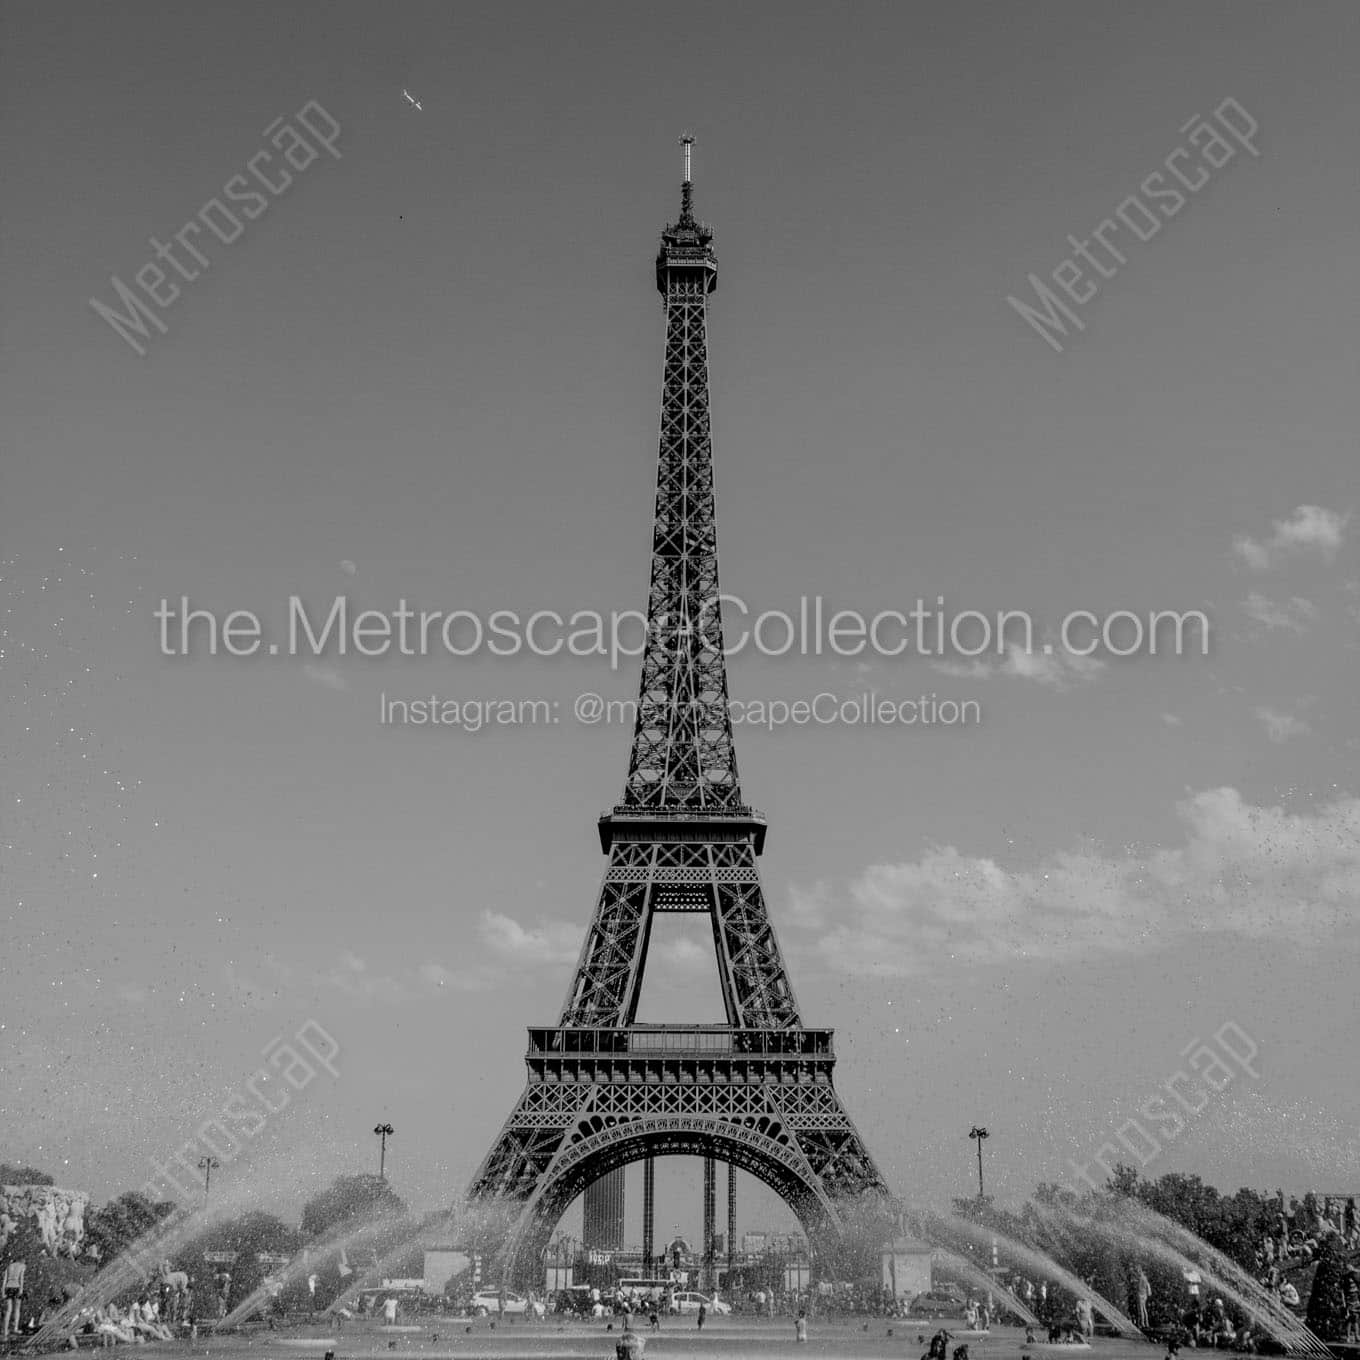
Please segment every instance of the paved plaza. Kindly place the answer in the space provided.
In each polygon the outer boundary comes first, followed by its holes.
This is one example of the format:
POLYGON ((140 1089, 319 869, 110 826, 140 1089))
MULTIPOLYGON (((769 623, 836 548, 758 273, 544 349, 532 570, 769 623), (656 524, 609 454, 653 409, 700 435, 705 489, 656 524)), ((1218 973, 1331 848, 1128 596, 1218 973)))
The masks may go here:
MULTIPOLYGON (((447 1357, 485 1357, 489 1360, 550 1357, 554 1360, 613 1360, 620 1329, 608 1331, 603 1323, 577 1320, 534 1323, 448 1318, 431 1320, 428 1326, 392 1329, 351 1322, 338 1329, 309 1327, 276 1332, 260 1331, 155 1347, 160 1351, 220 1358, 249 1356, 253 1360, 321 1359, 331 1349, 337 1360, 372 1360, 408 1355, 437 1360, 447 1357)), ((660 1333, 643 1332, 648 1360, 679 1356, 689 1360, 723 1360, 727 1357, 761 1356, 769 1360, 810 1360, 814 1357, 902 1357, 918 1360, 939 1324, 879 1318, 860 1319, 812 1320, 807 1345, 795 1344, 792 1319, 725 1318, 707 1322, 701 1332, 689 1317, 665 1319, 660 1333)), ((999 1327, 987 1341, 969 1343, 970 1360, 1022 1360, 1023 1331, 999 1327)), ((1096 1338, 1092 1360, 1152 1360, 1157 1350, 1142 1340, 1096 1338)))

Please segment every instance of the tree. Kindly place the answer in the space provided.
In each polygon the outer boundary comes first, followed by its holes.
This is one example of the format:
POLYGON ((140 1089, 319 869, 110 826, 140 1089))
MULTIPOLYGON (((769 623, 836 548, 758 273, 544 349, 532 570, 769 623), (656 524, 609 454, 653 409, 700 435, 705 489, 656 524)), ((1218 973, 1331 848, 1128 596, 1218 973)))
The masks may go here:
POLYGON ((406 1207, 384 1178, 370 1174, 338 1177, 326 1190, 315 1196, 304 1205, 301 1218, 301 1231, 309 1238, 319 1238, 342 1226, 356 1227, 388 1217, 398 1217, 406 1214, 406 1207))
POLYGON ((1076 1209, 1079 1203, 1079 1197, 1072 1189, 1059 1183, 1040 1182, 1033 1195, 1034 1203, 1055 1208, 1076 1209))
POLYGON ((175 1265, 189 1274, 193 1282, 196 1302, 211 1295, 211 1284, 218 1266, 206 1260, 206 1253, 237 1252, 237 1260, 228 1267, 232 1277, 230 1302, 233 1307, 257 1288, 274 1268, 261 1264, 257 1258, 260 1253, 294 1256, 301 1249, 301 1234, 274 1215, 261 1211, 249 1211, 233 1219, 213 1225, 178 1253, 175 1265))
POLYGON ((1119 1197, 1133 1198, 1138 1195, 1140 1180, 1137 1169, 1121 1163, 1116 1163, 1113 1174, 1107 1181, 1107 1192, 1119 1197))
POLYGON ((28 1185, 52 1185, 56 1183, 51 1175, 28 1166, 0 1163, 0 1186, 11 1185, 17 1186, 28 1185))
POLYGON ((387 1224, 364 1236, 353 1260, 342 1257, 343 1240, 338 1242, 327 1258, 315 1262, 319 1278, 316 1300, 317 1307, 325 1307, 344 1290, 357 1282, 356 1269, 362 1272, 366 1262, 385 1257, 410 1232, 410 1224, 405 1222, 406 1207, 384 1178, 370 1174, 338 1177, 328 1188, 305 1203, 301 1218, 301 1233, 311 1244, 320 1239, 348 1238, 350 1234, 369 1225, 387 1224))
POLYGON ((100 1207, 86 1220, 87 1246, 102 1264, 106 1265, 133 1244, 137 1239, 175 1211, 176 1207, 171 1201, 153 1202, 140 1191, 129 1191, 100 1207))
POLYGON ((1345 1292, 1346 1264, 1330 1236, 1321 1247, 1306 1310, 1306 1322, 1310 1329, 1324 1341, 1342 1341, 1346 1331, 1346 1315, 1345 1292))

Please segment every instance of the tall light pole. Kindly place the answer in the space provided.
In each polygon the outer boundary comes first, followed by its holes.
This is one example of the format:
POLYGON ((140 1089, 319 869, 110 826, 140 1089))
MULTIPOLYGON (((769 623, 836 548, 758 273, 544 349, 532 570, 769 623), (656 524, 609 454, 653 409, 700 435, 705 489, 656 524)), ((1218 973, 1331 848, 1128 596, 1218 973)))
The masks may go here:
POLYGON ((374 1127, 374 1134, 381 1137, 380 1160, 380 1179, 385 1179, 385 1146, 387 1137, 394 1133, 393 1126, 389 1123, 381 1123, 374 1127))
POLYGON ((197 1165, 204 1173, 204 1204, 205 1210, 208 1202, 211 1172, 220 1167, 220 1161, 210 1156, 204 1156, 198 1161, 197 1165))
POLYGON ((974 1125, 971 1129, 968 1136, 977 1142, 977 1149, 979 1188, 978 1198, 980 1203, 984 1198, 982 1154, 982 1142, 989 1137, 989 1131, 984 1127, 974 1125))

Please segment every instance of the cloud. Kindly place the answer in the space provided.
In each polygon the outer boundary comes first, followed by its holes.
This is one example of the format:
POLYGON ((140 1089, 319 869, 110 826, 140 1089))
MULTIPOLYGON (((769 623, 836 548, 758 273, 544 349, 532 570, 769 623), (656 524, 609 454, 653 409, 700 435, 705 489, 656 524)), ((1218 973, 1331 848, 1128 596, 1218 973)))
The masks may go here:
POLYGON ((346 950, 335 966, 317 976, 316 982, 318 986, 335 988, 356 1001, 371 1002, 400 1003, 415 998, 410 982, 390 976, 370 974, 366 960, 346 950))
POLYGON ((649 950, 648 961, 657 960, 679 972, 689 973, 710 970, 716 966, 715 954, 711 945, 706 947, 695 940, 682 936, 667 940, 654 950, 649 950))
POLYGON ((480 916, 479 929, 484 943, 493 951, 514 962, 525 965, 567 963, 575 963, 579 954, 583 932, 578 924, 544 921, 534 928, 526 928, 508 916, 485 909, 480 916))
POLYGON ((1283 604, 1279 604, 1259 592, 1252 591, 1242 603, 1242 607, 1251 619, 1266 630, 1285 629, 1301 633, 1321 616, 1316 605, 1303 597, 1295 596, 1283 604))
POLYGON ((1360 919, 1360 799, 1342 799, 1302 814, 1247 804, 1236 790, 1224 787, 1192 794, 1176 806, 1184 837, 1176 848, 1112 854, 1091 847, 1053 853, 1034 868, 1013 868, 945 846, 933 848, 915 861, 870 866, 838 893, 825 883, 792 891, 791 922, 823 961, 842 973, 906 976, 932 972, 942 966, 1015 965, 1022 962, 1066 962, 1102 955, 1142 953, 1172 944, 1180 937, 1207 933, 1335 946, 1340 931, 1360 919))
POLYGON ((349 559, 344 559, 339 563, 340 569, 348 575, 353 576, 357 573, 357 566, 355 562, 349 559))
POLYGON ((1177 715, 1167 712, 1161 714, 1162 721, 1168 726, 1175 727, 1179 727, 1183 725, 1183 719, 1177 715))
POLYGON ((1075 684, 1094 680, 1105 668, 1106 663, 1096 658, 1081 656, 1047 642, 1039 651, 1031 651, 1011 642, 1003 660, 996 664, 975 659, 964 662, 934 662, 931 667, 941 674, 958 679, 984 680, 997 676, 1024 679, 1061 692, 1072 688, 1075 684))
POLYGON ((319 666, 308 662, 302 668, 305 676, 312 681, 325 687, 337 691, 343 691, 347 689, 347 683, 343 676, 334 668, 319 666))
POLYGON ((1031 680, 1046 687, 1061 691, 1069 689, 1075 683, 1092 681, 1105 667, 1105 663, 1094 658, 1081 656, 1046 644, 1039 652, 1030 652, 1015 644, 1009 644, 1005 660, 1000 667, 1000 674, 1031 680))
POLYGON ((1340 548, 1345 531, 1351 519, 1350 511, 1343 515, 1319 506, 1301 505, 1287 519, 1273 521, 1271 537, 1259 541, 1245 535, 1236 536, 1233 543, 1233 550, 1251 569, 1265 571, 1287 557, 1314 551, 1329 561, 1340 548))
POLYGON ((1291 714, 1265 706, 1258 706, 1253 712, 1265 728, 1267 735, 1272 742, 1282 743, 1293 737, 1303 736, 1311 733, 1312 729, 1307 723, 1291 714))
MULTIPOLYGON (((431 957, 389 973, 373 971, 366 959, 351 950, 344 950, 327 966, 294 968, 270 954, 263 958, 264 981, 247 976, 230 963, 223 964, 222 975, 229 998, 239 1006, 260 1010, 272 1009, 285 997, 338 991, 352 1003, 368 1005, 399 1005, 420 1002, 452 992, 476 994, 507 983, 530 968, 576 963, 583 931, 578 924, 546 921, 527 928, 506 915, 487 910, 482 912, 478 930, 483 950, 473 950, 468 962, 451 967, 431 957)), ((688 965, 682 948, 675 961, 688 965)))
POLYGON ((943 675, 953 678, 979 680, 988 679, 993 675, 993 669, 989 664, 978 659, 974 659, 966 662, 932 662, 932 669, 943 675))

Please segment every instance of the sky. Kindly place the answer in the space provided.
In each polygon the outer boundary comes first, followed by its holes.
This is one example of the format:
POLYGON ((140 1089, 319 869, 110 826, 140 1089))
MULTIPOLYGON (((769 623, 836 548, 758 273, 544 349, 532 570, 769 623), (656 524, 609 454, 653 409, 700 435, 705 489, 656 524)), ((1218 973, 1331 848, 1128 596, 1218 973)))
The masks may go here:
MULTIPOLYGON (((1208 655, 799 656, 730 658, 735 699, 974 699, 975 723, 737 726, 743 791, 770 819, 763 882, 806 1024, 836 1029, 838 1090, 893 1189, 914 1202, 973 1192, 972 1124, 987 1124, 986 1188, 1010 1200, 1073 1175, 1133 1120, 1164 1135, 1120 1161, 1286 1192, 1360 1187, 1353 1017, 1360 899, 1360 539, 1354 334, 1358 11, 1351 4, 886 4, 89 6, 19 0, 0 15, 0 165, 7 188, 0 394, 0 750, 0 1152, 103 1199, 144 1183, 309 1023, 335 1038, 337 1056, 216 1174, 215 1192, 291 1212, 338 1172, 377 1168, 376 1121, 390 1121, 389 1176, 413 1206, 444 1205, 466 1185, 522 1089, 525 1026, 555 1023, 603 872, 594 822, 622 790, 628 725, 575 719, 577 696, 632 697, 636 674, 603 658, 162 655, 157 605, 256 611, 279 636, 290 598, 371 609, 621 611, 645 607, 664 324, 652 272, 659 229, 678 212, 681 131, 693 132, 695 199, 721 261, 709 332, 722 582, 754 615, 822 596, 827 609, 1029 610, 1045 640, 1069 611, 1203 611, 1208 655), (1065 330, 1033 326, 1018 310, 1102 224, 1224 106, 1257 125, 1144 242, 1124 227, 1068 294, 1065 330), (382 724, 381 700, 544 699, 557 721, 480 729, 382 724), (287 146, 294 172, 227 244, 200 225, 174 267, 155 253, 251 165, 278 172, 287 146), (1138 1113, 1210 1046, 1248 1055, 1200 1092, 1175 1135, 1138 1113), (161 295, 135 344, 102 314, 140 274, 161 295)), ((642 1008, 649 1019, 717 1019, 717 988, 694 923, 661 918, 642 1008)), ((698 1166, 662 1164, 660 1225, 699 1229, 698 1166)), ((739 1227, 787 1225, 781 1205, 742 1178, 739 1227)))

